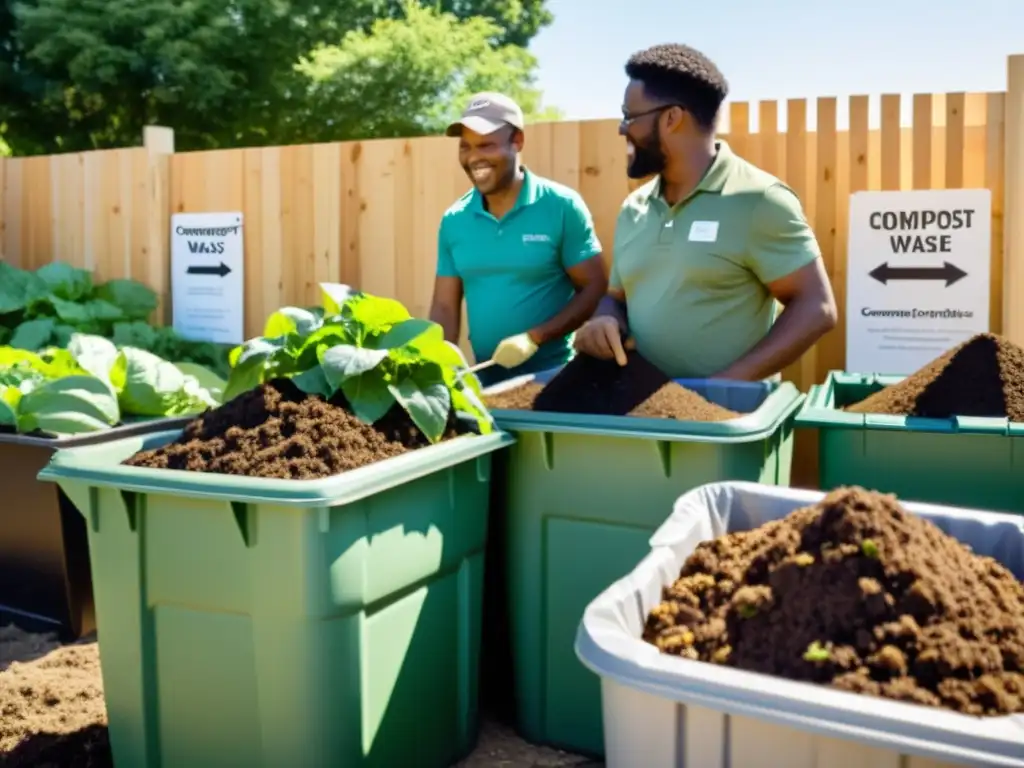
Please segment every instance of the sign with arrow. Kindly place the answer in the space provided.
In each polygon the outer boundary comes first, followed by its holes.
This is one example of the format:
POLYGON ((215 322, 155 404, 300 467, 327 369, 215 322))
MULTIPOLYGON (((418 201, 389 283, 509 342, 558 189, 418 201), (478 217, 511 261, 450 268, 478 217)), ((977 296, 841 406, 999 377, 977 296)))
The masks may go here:
POLYGON ((984 189, 931 190, 858 192, 851 195, 846 279, 846 370, 858 373, 911 374, 970 336, 989 330, 991 239, 991 193, 984 189))
POLYGON ((172 216, 171 229, 172 302, 174 328, 182 337, 193 340, 236 345, 244 342, 244 295, 243 218, 241 213, 180 213, 172 216))
POLYGON ((198 265, 189 266, 186 271, 187 274, 202 275, 217 275, 223 277, 230 273, 231 269, 222 262, 216 266, 196 266, 198 265))

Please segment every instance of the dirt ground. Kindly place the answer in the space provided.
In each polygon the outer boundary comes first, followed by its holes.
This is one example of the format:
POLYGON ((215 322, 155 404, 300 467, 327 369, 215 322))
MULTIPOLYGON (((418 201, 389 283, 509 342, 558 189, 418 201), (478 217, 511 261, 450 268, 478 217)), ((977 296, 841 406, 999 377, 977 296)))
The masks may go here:
MULTIPOLYGON (((0 627, 0 764, 4 763, 4 756, 26 737, 37 733, 70 734, 106 723, 97 643, 92 638, 62 647, 52 636, 28 634, 12 626, 0 627)), ((476 751, 454 768, 601 768, 603 763, 552 749, 530 745, 518 737, 511 728, 499 723, 485 721, 476 751)))

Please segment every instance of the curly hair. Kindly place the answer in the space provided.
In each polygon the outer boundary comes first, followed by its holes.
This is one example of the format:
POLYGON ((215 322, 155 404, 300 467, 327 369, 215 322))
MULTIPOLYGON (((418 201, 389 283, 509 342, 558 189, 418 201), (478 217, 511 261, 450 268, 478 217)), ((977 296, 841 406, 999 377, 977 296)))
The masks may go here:
POLYGON ((680 44, 660 44, 635 53, 628 60, 625 67, 626 74, 630 79, 641 82, 649 96, 658 100, 680 105, 692 114, 699 126, 708 131, 713 130, 720 106, 728 94, 728 83, 715 64, 702 53, 688 46, 680 44))

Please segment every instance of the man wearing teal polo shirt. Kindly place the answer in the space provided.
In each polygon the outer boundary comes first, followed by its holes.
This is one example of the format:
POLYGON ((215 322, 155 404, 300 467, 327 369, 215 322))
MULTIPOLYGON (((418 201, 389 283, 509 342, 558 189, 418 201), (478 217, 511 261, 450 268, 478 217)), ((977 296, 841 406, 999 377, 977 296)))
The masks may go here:
POLYGON ((485 386, 510 377, 560 366, 573 357, 572 334, 592 315, 607 290, 607 278, 591 216, 581 196, 572 189, 532 173, 521 164, 519 154, 525 142, 522 110, 510 98, 497 93, 475 94, 460 120, 448 127, 447 135, 459 138, 459 161, 475 187, 452 205, 443 216, 439 229, 437 270, 430 318, 442 326, 447 340, 456 344, 460 333, 462 301, 465 297, 470 342, 477 363, 493 359, 497 364, 478 373, 485 386))
POLYGON ((626 63, 627 85, 620 132, 626 139, 629 177, 655 177, 626 198, 617 220, 609 292, 595 315, 575 336, 576 349, 596 357, 627 362, 623 347, 632 347, 673 378, 720 378, 751 381, 776 377, 837 323, 836 304, 815 238, 795 194, 781 181, 732 153, 726 142, 714 137, 717 117, 729 87, 716 66, 698 51, 683 45, 658 45, 636 54, 626 63))

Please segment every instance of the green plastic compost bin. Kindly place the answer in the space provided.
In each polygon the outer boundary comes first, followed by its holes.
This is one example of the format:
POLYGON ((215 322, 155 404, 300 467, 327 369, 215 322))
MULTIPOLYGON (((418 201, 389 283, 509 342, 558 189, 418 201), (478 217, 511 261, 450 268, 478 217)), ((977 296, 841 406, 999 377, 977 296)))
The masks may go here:
POLYGON ((39 476, 58 483, 87 521, 105 695, 115 765, 136 768, 207 768, 446 767, 472 748, 477 728, 477 672, 491 453, 515 441, 508 433, 463 436, 323 480, 278 480, 122 466, 120 462, 139 451, 168 443, 181 433, 176 431, 58 453, 39 476))
POLYGON ((95 617, 87 535, 84 521, 62 491, 50 484, 40 482, 36 476, 57 451, 182 426, 188 419, 137 420, 105 430, 59 438, 0 432, 0 616, 0 626, 12 622, 26 631, 56 633, 62 642, 73 641, 95 630, 95 617))
MULTIPOLYGON (((681 380, 682 384, 713 402, 744 415, 728 422, 706 423, 664 419, 492 410, 500 428, 515 433, 517 441, 503 458, 506 509, 494 512, 504 516, 506 579, 517 726, 527 740, 596 755, 604 753, 600 680, 577 660, 574 651, 576 629, 587 605, 610 584, 631 570, 648 551, 648 537, 664 522, 678 496, 701 484, 721 480, 745 480, 788 485, 792 455, 792 419, 804 396, 790 383, 681 380)), ((544 384, 558 371, 517 378, 487 389, 492 394, 532 380, 544 384)))
POLYGON ((845 412, 841 409, 860 401, 887 386, 898 383, 905 377, 870 375, 831 371, 823 384, 812 387, 795 421, 798 428, 817 428, 819 437, 819 487, 824 489, 853 484, 880 491, 894 493, 905 499, 1010 512, 1024 512, 1024 425, 1001 418, 957 417, 942 419, 845 412))

